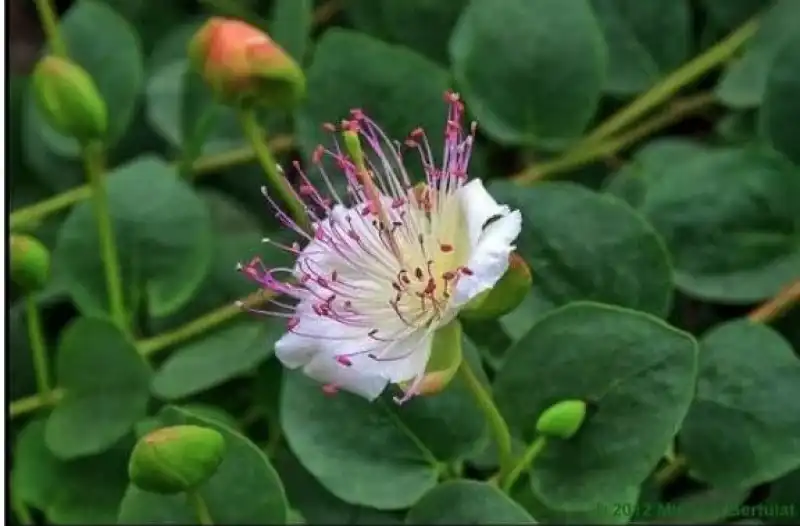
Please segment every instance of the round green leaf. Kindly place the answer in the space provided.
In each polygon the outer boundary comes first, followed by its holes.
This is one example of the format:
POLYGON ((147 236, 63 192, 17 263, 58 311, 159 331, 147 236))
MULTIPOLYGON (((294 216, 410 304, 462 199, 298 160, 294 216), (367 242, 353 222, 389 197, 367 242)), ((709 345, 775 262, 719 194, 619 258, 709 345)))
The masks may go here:
MULTIPOLYGON (((213 476, 197 489, 206 504, 214 524, 285 524, 288 506, 282 484, 268 458, 248 439, 214 420, 208 420, 176 407, 167 407, 158 415, 163 427, 175 425, 196 425, 215 429, 224 436, 226 447, 225 458, 213 476)), ((147 492, 130 485, 126 492, 119 509, 118 524, 197 524, 197 518, 187 502, 185 495, 165 496, 147 492)))
MULTIPOLYGON (((125 300, 131 310, 144 291, 150 313, 157 315, 165 315, 175 311, 188 301, 206 274, 211 260, 211 229, 208 210, 187 183, 178 178, 173 167, 154 157, 145 157, 119 168, 109 175, 106 186, 121 270, 125 300)), ((73 208, 61 228, 54 253, 54 271, 64 283, 70 295, 83 313, 102 316, 108 311, 105 280, 97 229, 91 202, 84 202, 73 208)))
POLYGON ((737 108, 751 108, 761 104, 766 90, 768 73, 773 60, 788 36, 796 32, 796 22, 800 16, 800 3, 793 0, 777 0, 771 8, 762 16, 758 31, 748 44, 745 52, 728 66, 715 90, 715 95, 726 105, 737 108))
POLYGON ((468 6, 459 20, 450 43, 450 50, 455 78, 468 104, 485 132, 506 145, 531 144, 559 148, 579 137, 595 113, 605 79, 607 64, 607 50, 601 29, 587 0, 474 0, 468 6))
POLYGON ((764 100, 759 117, 759 124, 761 133, 774 147, 800 166, 800 138, 798 134, 797 125, 800 120, 800 99, 798 95, 800 91, 800 35, 796 32, 787 39, 781 47, 772 63, 767 76, 764 100))
POLYGON ((674 158, 663 169, 668 172, 648 180, 648 189, 640 209, 665 239, 674 259, 676 284, 685 293, 698 298, 722 302, 741 303, 755 302, 773 295, 795 277, 800 265, 800 170, 772 153, 755 149, 724 148, 682 158, 674 158))
POLYGON ((679 436, 679 444, 694 472, 717 487, 752 487, 779 477, 800 466, 800 362, 787 341, 778 333, 766 326, 742 320, 729 322, 715 328, 701 339, 699 383, 696 396, 679 436))
POLYGON ((309 524, 368 525, 378 525, 403 524, 403 512, 378 510, 363 506, 357 506, 344 502, 333 495, 310 474, 287 448, 281 447, 274 457, 275 465, 286 488, 287 494, 292 505, 299 511, 309 524))
POLYGON ((369 0, 350 0, 345 5, 346 12, 355 27, 385 41, 400 44, 424 55, 438 63, 445 64, 449 63, 448 52, 448 42, 453 29, 468 0, 453 0, 445 2, 426 0, 385 0, 379 3, 369 0))
MULTIPOLYGON (((485 423, 460 376, 456 376, 448 387, 439 394, 415 398, 400 407, 394 403, 389 392, 372 402, 346 392, 327 397, 319 384, 296 371, 290 371, 284 377, 280 411, 282 426, 290 448, 307 470, 334 495, 347 503, 387 510, 411 507, 426 492, 435 486, 443 465, 471 451, 483 436, 485 423)), ((474 349, 465 344, 465 358, 477 369, 479 365, 474 349)))
POLYGON ((677 431, 690 405, 695 385, 697 346, 693 338, 650 315, 618 307, 586 302, 575 302, 540 318, 530 331, 509 350, 505 363, 495 380, 494 391, 498 405, 512 427, 521 431, 528 440, 533 438, 539 414, 559 400, 584 399, 591 408, 589 415, 577 434, 570 441, 549 440, 531 470, 531 483, 537 496, 546 506, 566 510, 591 510, 600 505, 627 501, 655 466, 677 431))
POLYGON ((270 319, 240 322, 189 343, 177 349, 161 366, 153 378, 152 390, 154 395, 165 400, 173 400, 190 396, 219 385, 230 379, 253 370, 274 352, 274 343, 286 329, 282 325, 270 319))
POLYGON ((59 345, 56 365, 58 382, 66 393, 47 420, 46 437, 48 447, 58 456, 65 459, 96 454, 105 451, 130 432, 137 421, 145 416, 148 399, 151 370, 129 339, 107 320, 80 317, 65 330, 59 345))
POLYGON ((524 474, 512 490, 511 496, 531 514, 538 522, 546 524, 600 524, 609 525, 629 523, 639 501, 640 495, 639 487, 630 487, 626 493, 612 502, 606 502, 584 510, 570 510, 558 509, 545 505, 533 492, 530 482, 522 483, 528 476, 524 474))
POLYGON ((661 0, 592 0, 592 5, 602 28, 608 48, 608 71, 604 87, 605 91, 619 95, 632 95, 646 90, 668 73, 680 66, 689 55, 691 31, 690 7, 688 0, 674 0, 666 3, 661 0))
POLYGON ((313 26, 314 4, 313 0, 277 0, 273 3, 269 27, 272 39, 277 43, 301 65, 310 43, 310 34, 313 26))
POLYGON ((101 525, 114 523, 119 505, 127 484, 126 466, 128 453, 133 444, 124 442, 100 455, 64 461, 54 456, 45 443, 45 420, 39 419, 31 422, 21 431, 15 444, 11 479, 14 495, 25 503, 43 512, 50 524, 70 524, 101 525))
MULTIPOLYGON (((60 29, 71 59, 84 68, 93 79, 101 96, 107 104, 109 128, 108 140, 113 143, 122 137, 133 119, 143 81, 143 59, 140 42, 135 30, 127 21, 105 3, 92 0, 82 0, 69 10, 61 22, 60 29)), ((46 124, 29 96, 27 115, 31 129, 39 131, 28 137, 33 143, 28 145, 28 153, 32 158, 42 149, 48 149, 68 157, 77 157, 80 150, 76 140, 61 135, 46 124)))
POLYGON ((523 229, 518 240, 518 251, 530 266, 534 281, 533 292, 555 307, 576 300, 592 300, 640 310, 664 317, 670 308, 672 292, 672 278, 668 255, 662 242, 652 227, 626 204, 612 197, 600 195, 571 183, 545 183, 527 188, 504 182, 491 185, 490 189, 501 203, 520 209, 523 216, 523 229))
POLYGON ((411 508, 406 517, 406 524, 536 524, 535 520, 518 504, 495 487, 483 482, 467 480, 445 482, 433 489, 411 508))
POLYGON ((798 469, 775 481, 771 485, 769 495, 764 503, 768 509, 772 508, 776 511, 770 519, 772 523, 787 524, 795 524, 800 513, 800 469, 798 469))
POLYGON ((635 208, 640 207, 645 199, 650 183, 659 179, 665 174, 669 174, 672 165, 676 159, 684 160, 696 154, 702 155, 708 149, 696 141, 673 137, 652 140, 636 152, 632 160, 626 164, 605 182, 604 191, 622 199, 635 208))

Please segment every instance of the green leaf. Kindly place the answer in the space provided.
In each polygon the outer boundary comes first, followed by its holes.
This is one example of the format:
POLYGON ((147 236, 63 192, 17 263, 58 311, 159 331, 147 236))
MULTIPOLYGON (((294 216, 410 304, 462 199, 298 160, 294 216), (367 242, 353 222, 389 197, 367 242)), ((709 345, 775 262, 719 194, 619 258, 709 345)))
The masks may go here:
MULTIPOLYGON (((478 445, 483 435, 485 424, 461 377, 457 376, 443 392, 432 396, 417 397, 398 408, 388 392, 373 403, 344 391, 331 397, 323 394, 320 384, 306 377, 300 371, 290 371, 284 377, 280 411, 282 427, 290 448, 308 471, 333 494, 347 503, 385 510, 391 510, 411 507, 426 492, 435 486, 444 463, 452 461, 468 453, 478 445)), ((474 349, 464 342, 465 358, 478 370, 480 364, 474 349)))
POLYGON ((111 524, 115 522, 117 510, 127 484, 127 456, 133 443, 120 444, 102 455, 83 458, 66 462, 54 456, 45 444, 45 420, 39 418, 29 423, 19 434, 13 450, 13 468, 11 479, 15 495, 27 504, 44 512, 49 524, 111 524))
POLYGON ((779 477, 800 466, 800 364, 791 347, 780 334, 766 326, 743 320, 737 320, 717 326, 701 339, 700 370, 697 394, 680 434, 679 443, 693 471, 704 480, 718 487, 752 487, 779 477))
POLYGON ((383 511, 367 507, 349 504, 335 497, 310 474, 287 448, 280 448, 274 458, 276 467, 286 488, 287 494, 292 505, 299 511, 309 524, 331 524, 374 525, 403 524, 403 512, 395 512, 383 511))
MULTIPOLYGON (((226 447, 225 458, 215 474, 205 483, 197 489, 206 504, 214 524, 284 524, 287 518, 287 504, 283 486, 268 458, 248 439, 214 420, 209 420, 176 407, 168 406, 158 415, 163 427, 174 425, 196 425, 215 429, 224 436, 226 447)), ((165 496, 147 492, 130 484, 120 506, 117 524, 187 524, 196 523, 197 519, 186 500, 185 495, 165 496)))
POLYGON ((97 454, 107 450, 132 430, 135 423, 145 416, 149 393, 150 369, 131 341, 110 322, 102 319, 79 318, 65 330, 60 342, 56 363, 58 383, 66 392, 47 420, 46 437, 48 447, 58 456, 65 459, 97 454))
MULTIPOLYGON (((62 20, 60 30, 69 52, 70 58, 85 69, 95 82, 98 90, 107 105, 109 126, 108 139, 112 144, 123 136, 134 117, 143 80, 143 58, 139 39, 133 27, 113 9, 101 2, 90 0, 83 0, 74 5, 62 20)), ((67 157, 77 157, 80 151, 77 141, 59 134, 45 123, 34 104, 33 98, 29 97, 26 118, 30 120, 29 126, 38 132, 30 135, 27 139, 34 142, 28 145, 28 156, 34 157, 43 149, 51 150, 67 157)))
MULTIPOLYGON (((317 43, 313 60, 307 71, 308 95, 306 103, 297 111, 296 122, 298 142, 306 156, 310 156, 320 143, 330 144, 330 133, 323 131, 321 125, 326 122, 338 123, 341 119, 349 118, 351 109, 360 108, 379 124, 390 138, 403 140, 417 127, 426 129, 433 153, 442 151, 444 134, 438 131, 444 129, 448 111, 442 97, 448 86, 448 75, 444 69, 421 56, 406 49, 384 43, 359 33, 340 29, 332 29, 325 32, 317 43), (358 75, 342 75, 347 71, 358 71, 358 75)), ((418 156, 409 155, 404 158, 406 169, 419 180, 425 180, 418 156)), ((334 167, 329 170, 334 183, 344 184, 344 177, 336 177, 340 170, 334 167)), ((480 149, 473 156, 472 169, 480 172, 480 149)))
POLYGON ((674 259, 676 285, 689 296, 720 302, 743 303, 759 301, 775 294, 796 276, 800 263, 800 209, 796 205, 800 198, 800 170, 776 155, 757 148, 720 148, 706 153, 664 160, 660 167, 661 175, 646 178, 648 186, 641 210, 663 237, 674 259))
POLYGON ((794 0, 779 0, 762 17, 757 33, 748 44, 745 52, 728 66, 715 90, 716 97, 726 105, 736 108, 748 108, 760 105, 765 95, 769 70, 774 58, 787 38, 796 32, 796 21, 800 15, 800 4, 794 0))
POLYGON ((767 510, 773 510, 770 522, 782 524, 791 524, 795 523, 800 515, 800 469, 798 469, 775 481, 771 484, 769 496, 765 499, 764 504, 767 510))
POLYGON ((710 23, 726 32, 732 31, 738 26, 746 22, 748 18, 756 14, 761 10, 768 6, 776 0, 701 0, 700 2, 710 23))
POLYGON ((581 399, 590 405, 590 413, 580 430, 572 439, 564 441, 549 440, 535 461, 531 474, 531 483, 537 497, 547 506, 562 510, 589 511, 600 505, 628 501, 655 466, 677 431, 690 405, 695 385, 697 346, 692 337, 647 314, 618 307, 586 302, 575 302, 540 318, 530 331, 510 349, 503 367, 495 378, 494 391, 498 405, 512 427, 521 431, 526 439, 531 440, 540 414, 554 403, 566 399, 581 399))
POLYGON ((608 71, 604 87, 605 91, 618 95, 634 95, 647 89, 667 74, 685 62, 690 53, 691 17, 689 2, 685 0, 674 0, 666 3, 661 0, 592 0, 592 5, 602 28, 608 48, 608 71))
POLYGON ((299 63, 303 63, 310 41, 310 34, 312 29, 314 4, 313 0, 277 0, 273 3, 269 28, 272 39, 277 43, 291 56, 299 63))
POLYGON ((453 73, 470 109, 486 132, 501 143, 511 145, 538 145, 560 149, 580 136, 595 113, 607 71, 607 50, 601 29, 587 0, 473 0, 460 18, 450 43, 453 73))
POLYGON ((441 64, 448 64, 448 42, 455 25, 468 0, 454 0, 443 2, 428 0, 388 0, 378 3, 368 0, 349 0, 345 8, 348 17, 356 28, 385 41, 398 44, 411 49, 441 64))
MULTIPOLYGON (((154 157, 142 157, 110 173, 106 184, 115 240, 118 251, 125 297, 129 310, 135 307, 144 286, 149 312, 155 315, 165 315, 175 311, 188 301, 207 273, 211 259, 211 229, 208 210, 189 185, 177 177, 175 168, 154 157)), ((107 295, 99 241, 91 202, 83 202, 74 207, 62 226, 54 253, 54 271, 64 283, 70 295, 84 314, 101 316, 107 313, 107 295)))
POLYGON ((607 180, 603 190, 625 201, 632 206, 638 208, 643 204, 651 183, 660 180, 664 174, 670 174, 670 168, 676 159, 685 160, 696 155, 703 155, 708 149, 696 141, 673 137, 667 137, 650 141, 635 153, 634 157, 611 177, 607 180))
POLYGON ((495 487, 483 482, 468 480, 446 482, 436 487, 424 495, 422 499, 413 506, 406 517, 406 524, 535 524, 536 522, 524 509, 495 487))
POLYGON ((523 216, 523 228, 518 241, 518 251, 530 266, 534 279, 534 293, 555 307, 576 300, 592 300, 637 309, 663 317, 668 313, 672 294, 672 279, 668 253, 652 227, 624 203, 612 197, 600 195, 571 183, 545 183, 526 188, 502 181, 489 187, 499 201, 521 211, 523 216))
POLYGON ((775 149, 783 153, 798 165, 800 165, 800 139, 797 132, 797 124, 800 120, 800 100, 797 95, 800 91, 800 34, 795 32, 791 37, 787 38, 777 53, 772 63, 767 76, 764 100, 759 117, 759 125, 761 133, 775 149))
POLYGON ((153 379, 152 390, 154 395, 165 400, 173 400, 191 396, 219 385, 230 379, 254 370, 262 362, 273 354, 275 342, 285 330, 283 325, 271 319, 240 322, 212 333, 178 348, 161 366, 153 379))

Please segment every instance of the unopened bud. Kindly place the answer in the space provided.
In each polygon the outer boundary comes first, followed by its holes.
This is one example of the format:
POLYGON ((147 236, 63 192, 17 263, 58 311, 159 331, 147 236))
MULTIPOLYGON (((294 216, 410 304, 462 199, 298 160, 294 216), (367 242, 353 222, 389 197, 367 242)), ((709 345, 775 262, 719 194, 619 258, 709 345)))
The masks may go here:
POLYGON ((306 80, 301 68, 293 59, 264 32, 240 20, 213 17, 196 33, 189 45, 189 56, 194 68, 200 73, 218 97, 224 102, 234 104, 254 104, 267 107, 292 108, 304 97, 306 80))
MULTIPOLYGON (((436 331, 433 336, 430 358, 426 367, 425 375, 416 393, 420 395, 431 395, 440 392, 450 383, 461 364, 463 358, 462 345, 462 330, 458 320, 454 320, 436 331)), ((405 384, 400 387, 407 388, 405 384)))
POLYGON ((580 400, 564 400, 553 405, 545 410, 538 419, 536 426, 537 431, 542 435, 564 439, 570 438, 576 434, 582 425, 586 417, 587 409, 586 403, 580 400))
POLYGON ((108 123, 107 107, 90 75, 78 65, 66 59, 53 56, 45 56, 36 66, 32 78, 35 97, 38 108, 47 122, 56 130, 62 134, 84 142, 103 139, 106 135, 108 123))
POLYGON ((131 454, 128 471, 131 480, 139 489, 160 494, 174 494, 194 489, 213 476, 223 459, 225 446, 223 437, 220 433, 210 428, 188 425, 160 428, 148 434, 138 441, 131 454))
POLYGON ((12 234, 9 239, 9 250, 10 274, 13 281, 24 290, 29 292, 39 290, 44 286, 49 276, 50 264, 50 254, 47 248, 35 238, 25 235, 12 234))
POLYGON ((466 319, 484 320, 491 319, 496 319, 514 310, 524 299, 530 290, 532 282, 532 276, 528 265, 516 252, 509 254, 509 266, 506 272, 494 287, 478 295, 466 305, 461 314, 466 319))

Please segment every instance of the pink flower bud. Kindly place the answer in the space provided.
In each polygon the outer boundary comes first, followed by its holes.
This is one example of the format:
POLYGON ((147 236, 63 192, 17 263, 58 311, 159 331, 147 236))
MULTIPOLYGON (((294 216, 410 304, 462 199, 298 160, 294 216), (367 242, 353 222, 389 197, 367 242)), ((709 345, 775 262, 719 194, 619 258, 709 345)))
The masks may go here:
POLYGON ((193 66, 223 101, 236 104, 241 103, 277 107, 292 107, 305 95, 305 77, 297 63, 264 32, 240 20, 212 17, 195 35, 189 45, 189 54, 193 66))

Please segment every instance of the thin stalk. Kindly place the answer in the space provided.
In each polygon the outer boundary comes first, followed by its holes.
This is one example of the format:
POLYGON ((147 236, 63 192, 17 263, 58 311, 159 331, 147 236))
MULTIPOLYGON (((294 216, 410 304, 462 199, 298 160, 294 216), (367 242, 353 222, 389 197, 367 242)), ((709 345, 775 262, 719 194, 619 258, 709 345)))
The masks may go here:
POLYGON ((755 17, 745 23, 722 40, 666 77, 599 126, 582 141, 585 145, 598 142, 610 136, 624 128, 645 113, 664 102, 683 88, 692 83, 709 71, 731 58, 750 38, 754 36, 759 26, 759 19, 755 17))
POLYGON ((501 489, 507 494, 512 490, 515 483, 523 472, 531 467, 532 463, 545 447, 546 443, 546 437, 540 435, 531 443, 525 451, 522 457, 514 466, 506 478, 501 483, 501 489))
POLYGON ((214 524, 214 523, 209 510, 204 500, 198 490, 190 490, 186 492, 187 500, 190 506, 194 511, 197 518, 200 524, 205 526, 214 524))
POLYGON ((57 13, 52 0, 35 0, 36 6, 45 36, 52 53, 61 57, 66 57, 68 53, 66 45, 59 30, 57 13))
POLYGON ((240 123, 246 138, 250 143, 272 189, 278 192, 281 200, 288 208, 291 216, 298 225, 305 230, 310 231, 310 222, 304 205, 297 194, 281 171, 271 152, 266 140, 265 132, 258 123, 256 112, 251 108, 242 108, 239 113, 240 123))
POLYGON ((32 352, 33 365, 34 369, 38 393, 41 397, 46 399, 50 397, 51 387, 50 379, 49 364, 40 314, 35 301, 32 295, 29 295, 24 299, 27 321, 28 334, 32 352))
POLYGON ((98 232, 101 253, 104 269, 110 312, 115 323, 123 332, 128 333, 128 320, 124 301, 122 281, 119 260, 115 242, 108 198, 105 186, 105 162, 103 150, 99 144, 90 144, 85 147, 83 153, 85 167, 92 193, 92 200, 98 232))
POLYGON ((514 461, 513 457, 511 435, 508 427, 489 393, 474 373, 466 360, 463 360, 459 368, 461 374, 480 409, 484 415, 494 436, 497 446, 500 465, 500 472, 499 479, 502 485, 507 473, 512 469, 514 461))

